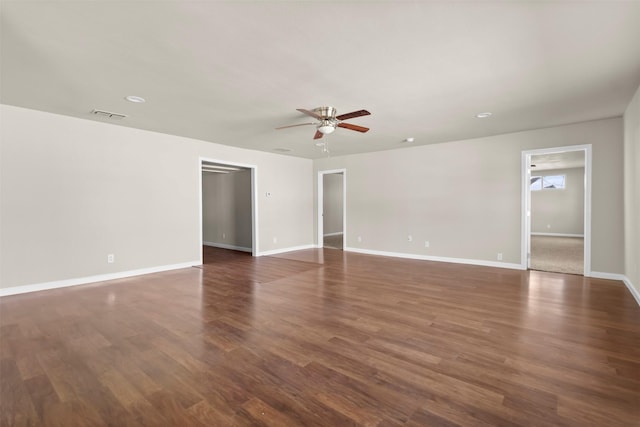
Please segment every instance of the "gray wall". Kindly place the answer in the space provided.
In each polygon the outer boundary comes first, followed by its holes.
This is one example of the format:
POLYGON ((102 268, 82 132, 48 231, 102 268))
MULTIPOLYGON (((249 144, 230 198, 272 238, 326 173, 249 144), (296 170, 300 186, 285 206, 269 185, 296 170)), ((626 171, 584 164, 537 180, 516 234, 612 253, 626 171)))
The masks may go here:
POLYGON ((251 176, 250 169, 237 172, 223 174, 203 172, 202 186, 203 190, 203 241, 214 246, 219 246, 250 251, 252 247, 251 176))
POLYGON ((185 263, 198 263, 201 255, 200 156, 215 161, 253 165, 257 167, 258 205, 258 252, 310 245, 313 241, 312 160, 236 148, 218 144, 3 105, 0 109, 1 155, 0 236, 0 287, 7 287, 45 283, 185 263), (107 264, 107 254, 115 254, 115 263, 107 264))
POLYGON ((557 169, 532 172, 532 176, 557 175, 565 175, 565 189, 545 189, 537 191, 531 191, 531 233, 567 234, 584 235, 584 191, 585 187, 584 168, 572 168, 570 169, 557 169))
POLYGON ((323 230, 324 235, 343 232, 343 174, 323 174, 323 199, 324 203, 323 230))
POLYGON ((200 260, 200 158, 257 166, 258 205, 258 252, 304 246, 313 242, 314 197, 310 189, 317 174, 312 171, 347 168, 347 247, 403 253, 495 261, 497 252, 504 253, 504 262, 520 263, 521 150, 593 143, 592 256, 592 271, 624 273, 638 286, 638 173, 638 94, 626 112, 626 120, 615 118, 483 138, 358 155, 310 160, 271 154, 9 106, 0 105, 1 131, 0 258, 0 288, 112 273, 200 260), (115 264, 105 263, 108 252, 117 255, 115 264), (424 248, 424 240, 430 240, 430 248, 424 248))
POLYGON ((521 264, 521 158, 523 150, 585 144, 593 144, 592 235, 592 271, 622 274, 624 269, 623 200, 623 123, 621 118, 608 119, 482 138, 357 155, 318 159, 314 164, 315 170, 347 169, 347 247, 351 248, 409 254, 496 262, 498 253, 503 253, 503 262, 521 264), (427 239, 431 247, 423 245, 427 239), (408 235, 412 235, 413 241, 408 241, 408 235))
POLYGON ((624 117, 624 181, 625 195, 624 199, 625 219, 625 274, 636 290, 636 294, 640 297, 640 87, 626 110, 624 117))

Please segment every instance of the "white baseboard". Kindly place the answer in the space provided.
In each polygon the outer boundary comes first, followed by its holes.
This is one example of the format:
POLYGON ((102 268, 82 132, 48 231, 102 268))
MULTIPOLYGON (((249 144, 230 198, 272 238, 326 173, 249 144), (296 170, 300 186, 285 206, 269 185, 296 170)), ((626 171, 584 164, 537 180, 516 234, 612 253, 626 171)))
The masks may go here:
POLYGON ((243 247, 214 242, 203 242, 203 245, 208 246, 221 248, 240 251, 252 253, 252 248, 247 247, 243 247))
POLYGON ((316 248, 317 246, 313 244, 309 244, 311 245, 305 245, 285 248, 266 251, 262 251, 257 254, 257 256, 267 256, 272 255, 289 252, 303 250, 316 248))
POLYGON ((640 306, 640 291, 633 285, 628 277, 624 276, 624 277, 623 281, 635 299, 639 306, 640 306))
POLYGON ((577 234, 557 233, 545 233, 531 232, 532 237, 533 236, 541 236, 562 237, 575 237, 584 238, 584 234, 577 234))
POLYGON ((589 276, 594 278, 598 278, 612 280, 622 281, 628 289, 638 304, 640 306, 640 293, 634 286, 631 282, 629 278, 623 274, 612 273, 600 272, 593 272, 593 270, 589 276))
POLYGON ((623 281, 624 281, 625 277, 623 274, 614 273, 602 272, 592 271, 588 274, 588 278, 589 277, 612 280, 623 281))
POLYGON ((396 257, 401 258, 421 260, 453 263, 475 265, 493 267, 512 269, 523 270, 523 268, 520 264, 490 261, 469 259, 465 259, 424 255, 392 252, 364 249, 350 247, 346 247, 345 251, 382 256, 396 257))
POLYGON ((323 234, 324 237, 331 236, 342 235, 345 233, 341 232, 335 232, 331 233, 323 234))
POLYGON ((38 291, 54 289, 74 286, 124 278, 166 271, 192 267, 201 264, 200 261, 193 261, 183 263, 153 267, 127 271, 70 279, 42 283, 4 288, 0 288, 0 297, 38 291))

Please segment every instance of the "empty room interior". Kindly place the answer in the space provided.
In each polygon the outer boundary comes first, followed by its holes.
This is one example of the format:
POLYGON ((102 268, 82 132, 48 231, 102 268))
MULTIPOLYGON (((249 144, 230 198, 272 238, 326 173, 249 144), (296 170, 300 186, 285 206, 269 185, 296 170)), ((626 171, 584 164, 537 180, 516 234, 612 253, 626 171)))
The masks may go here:
POLYGON ((399 2, 395 1, 33 1, 1 0, 0 15, 0 426, 640 426, 640 1, 399 2))

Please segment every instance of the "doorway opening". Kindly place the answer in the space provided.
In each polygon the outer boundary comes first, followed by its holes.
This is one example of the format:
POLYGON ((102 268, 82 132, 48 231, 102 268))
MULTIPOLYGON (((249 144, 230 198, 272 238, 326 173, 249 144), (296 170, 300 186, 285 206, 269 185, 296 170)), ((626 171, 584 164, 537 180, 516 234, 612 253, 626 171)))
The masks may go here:
POLYGON ((211 254, 220 254, 222 250, 230 250, 250 253, 255 257, 257 252, 257 214, 256 170, 255 166, 227 162, 211 159, 199 158, 200 184, 200 235, 201 263, 204 263, 211 254))
POLYGON ((318 224, 317 228, 318 232, 318 246, 322 248, 330 248, 343 250, 346 243, 346 169, 318 171, 318 224))
POLYGON ((524 269, 584 275, 590 275, 591 231, 591 145, 574 146, 522 151, 522 163, 523 225, 521 264, 524 269))

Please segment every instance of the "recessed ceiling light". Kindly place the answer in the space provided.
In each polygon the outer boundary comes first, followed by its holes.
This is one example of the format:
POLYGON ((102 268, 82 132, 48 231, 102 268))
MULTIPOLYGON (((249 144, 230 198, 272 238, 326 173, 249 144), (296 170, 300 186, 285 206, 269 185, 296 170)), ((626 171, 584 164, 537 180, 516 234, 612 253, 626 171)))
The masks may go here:
POLYGON ((481 113, 476 114, 476 118, 487 118, 493 115, 492 114, 491 112, 483 112, 481 113))
POLYGON ((147 101, 143 98, 138 96, 130 95, 128 96, 126 96, 125 99, 130 102, 137 103, 143 103, 147 101))
POLYGON ((407 138, 406 138, 402 141, 405 142, 411 143, 414 142, 415 139, 413 137, 409 137, 407 138))

